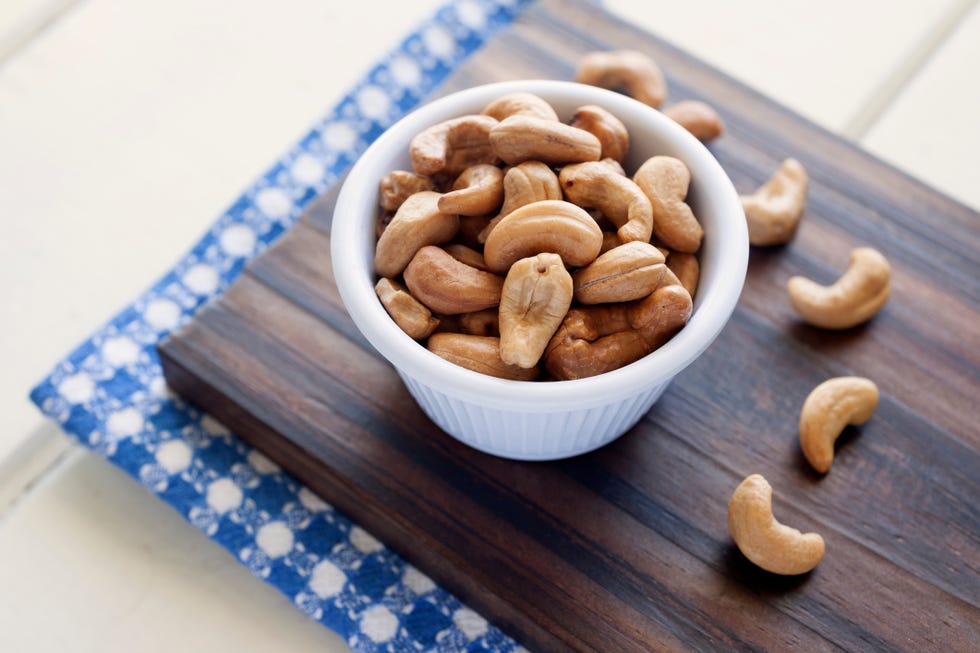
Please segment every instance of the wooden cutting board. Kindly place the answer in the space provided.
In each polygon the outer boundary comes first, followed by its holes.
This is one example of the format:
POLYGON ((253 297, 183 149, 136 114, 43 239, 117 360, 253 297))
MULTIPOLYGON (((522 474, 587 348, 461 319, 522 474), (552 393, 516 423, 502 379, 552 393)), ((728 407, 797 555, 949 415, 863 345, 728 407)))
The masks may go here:
POLYGON ((980 216, 660 40, 585 2, 539 2, 468 61, 439 93, 490 81, 530 77, 572 79, 577 60, 590 49, 634 48, 647 52, 666 69, 673 101, 697 97, 719 108, 728 130, 710 147, 741 192, 756 188, 786 156, 802 161, 812 178, 806 219, 791 245, 752 251, 744 293, 729 325, 705 355, 677 378, 653 410, 624 437, 597 452, 556 463, 526 463, 498 459, 468 448, 441 432, 418 409, 392 369, 353 328, 336 292, 329 259, 329 231, 335 188, 321 198, 277 244, 253 261, 228 292, 160 346, 167 380, 176 391, 217 417, 297 478, 534 651, 635 651, 697 649, 980 651, 980 513, 980 410, 980 216), (727 499, 742 478, 758 471, 775 487, 775 516, 785 523, 824 535, 828 554, 814 573, 782 578, 756 569, 733 546, 726 527, 727 499), (798 272, 828 284, 846 268, 850 249, 866 244, 880 249, 894 265, 893 296, 882 313, 865 326, 836 334, 798 323, 786 301, 785 282, 798 272), (844 434, 831 472, 823 477, 808 469, 797 444, 797 416, 808 391, 828 377, 849 373, 877 381, 883 397, 871 422, 844 434))

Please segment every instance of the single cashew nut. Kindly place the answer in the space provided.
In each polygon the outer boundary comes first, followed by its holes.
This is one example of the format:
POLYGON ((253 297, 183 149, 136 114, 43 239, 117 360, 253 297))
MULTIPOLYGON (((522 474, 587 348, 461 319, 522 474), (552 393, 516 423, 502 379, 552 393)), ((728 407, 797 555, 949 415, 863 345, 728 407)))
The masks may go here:
POLYGON ((800 444, 805 458, 816 471, 826 474, 833 462, 835 441, 847 425, 861 425, 870 419, 876 409, 879 399, 879 392, 876 384, 867 378, 849 376, 829 379, 816 386, 807 397, 802 408, 799 423, 800 444))
POLYGON ((501 359, 506 363, 528 368, 536 366, 551 338, 565 317, 572 300, 572 279, 559 255, 551 253, 543 253, 519 260, 511 266, 504 282, 499 309, 500 349, 501 359))
POLYGON ((746 216, 750 244, 758 246, 768 246, 786 243, 793 237, 800 222, 806 207, 808 187, 808 176, 802 164, 791 158, 783 161, 774 174, 752 194, 739 196, 746 216))
POLYGON ((414 171, 421 175, 430 176, 440 173, 454 177, 470 166, 483 163, 493 164, 497 163, 497 157, 489 142, 489 133, 499 123, 495 118, 483 115, 466 115, 439 123, 424 130, 415 136, 410 143, 410 154, 414 171))
POLYGON ((558 165, 572 162, 595 161, 599 159, 601 154, 601 144, 596 136, 586 131, 561 122, 532 116, 519 114, 507 118, 497 124, 489 133, 490 142, 496 155, 506 163, 512 165, 532 160, 558 165))
POLYGON ((637 184, 628 178, 617 173, 613 167, 603 161, 566 165, 558 175, 566 200, 585 208, 597 208, 618 227, 617 234, 623 243, 633 241, 649 242, 655 227, 653 209, 650 200, 637 184))
POLYGON ((590 377, 620 368, 643 357, 648 351, 641 334, 631 327, 626 304, 604 304, 570 309, 544 352, 545 369, 557 380, 570 380, 590 377))
POLYGON ((625 158, 629 149, 629 133, 622 121, 606 109, 595 105, 585 105, 576 110, 571 125, 594 134, 599 139, 601 146, 601 158, 608 158, 621 163, 625 158))
POLYGON ((636 300, 645 297, 654 291, 660 284, 665 270, 663 254, 652 245, 638 241, 634 241, 618 246, 600 255, 590 264, 577 270, 572 276, 575 300, 583 304, 596 304, 636 300))
POLYGON ((425 246, 418 251, 404 271, 404 280, 413 296, 434 312, 451 315, 476 311, 499 305, 503 281, 500 276, 471 267, 459 261, 439 247, 425 246))
POLYGON ((559 254, 566 265, 578 267, 592 262, 598 255, 602 240, 601 230, 591 216, 581 208, 569 202, 558 200, 545 200, 523 206, 504 217, 488 235, 484 249, 484 258, 489 270, 504 274, 516 260, 546 252, 559 254))
POLYGON ((666 265, 676 276, 680 283, 688 292, 693 297, 695 296, 697 287, 699 282, 700 270, 699 260, 695 254, 670 251, 666 258, 666 265))
POLYGON ((693 305, 691 297, 667 269, 660 287, 644 299, 628 304, 628 313, 631 326, 641 334, 649 354, 665 343, 687 323, 692 313, 693 305))
POLYGON ((422 191, 412 195, 403 202, 377 241, 375 256, 375 270, 379 276, 393 278, 401 273, 418 250, 426 245, 434 245, 447 242, 453 238, 459 229, 459 220, 456 215, 443 213, 438 208, 439 193, 432 191, 422 191))
POLYGON ((508 365, 501 360, 499 353, 499 338, 455 333, 435 333, 428 340, 427 347, 430 351, 448 361, 473 371, 504 379, 531 381, 538 376, 539 370, 535 367, 525 369, 515 365, 508 365))
POLYGON ((691 100, 676 103, 663 110, 664 114, 682 126, 699 140, 705 142, 712 140, 720 136, 724 131, 724 124, 720 116, 714 108, 704 102, 691 100))
POLYGON ((728 523, 729 531, 736 545, 749 560, 761 568, 776 574, 795 575, 806 573, 814 569, 823 557, 825 550, 824 540, 819 534, 802 532, 777 522, 772 513, 772 488, 763 476, 754 473, 742 481, 733 493, 728 506, 728 523))
POLYGON ((429 336, 441 323, 438 319, 433 317, 429 309, 413 297, 399 283, 387 278, 381 278, 375 286, 375 291, 386 310, 399 327, 408 335, 414 339, 423 339, 429 336))
POLYGON ((500 337, 499 322, 499 310, 492 308, 459 315, 459 331, 465 334, 474 335, 500 337))
POLYGON ((541 97, 527 92, 515 92, 499 97, 484 108, 482 113, 501 121, 513 115, 527 115, 548 120, 558 121, 559 117, 551 105, 541 97))
POLYGON ((874 248, 862 247, 852 251, 848 270, 832 286, 822 286, 802 276, 795 276, 790 279, 787 286, 791 303, 796 312, 809 324, 827 329, 847 329, 867 321, 878 312, 887 301, 890 291, 890 266, 886 258, 874 248))
POLYGON ((539 161, 526 161, 508 169, 503 177, 504 199, 499 214, 488 223, 478 236, 479 242, 484 244, 488 235, 501 219, 521 206, 543 200, 562 200, 563 196, 557 175, 549 165, 539 161))
POLYGON ((391 172, 383 177, 380 183, 380 205, 386 211, 396 211, 409 196, 424 190, 434 190, 434 185, 431 179, 408 171, 398 170, 391 172))
POLYGON ((477 164, 466 169, 456 178, 451 191, 443 195, 439 200, 439 210, 445 213, 454 213, 459 215, 474 216, 486 215, 495 211, 500 207, 504 197, 503 172, 498 166, 487 164, 477 164))
POLYGON ((654 156, 643 163, 634 175, 633 179, 650 200, 653 208, 653 234, 664 244, 671 249, 678 251, 692 253, 699 250, 703 235, 703 230, 690 207, 685 201, 690 183, 690 173, 686 165, 678 159, 666 156, 654 156))
POLYGON ((667 95, 667 85, 663 74, 659 67, 649 56, 639 51, 626 50, 593 52, 586 55, 580 60, 576 73, 576 81, 613 90, 624 90, 630 96, 654 108, 661 106, 667 95))
POLYGON ((463 244, 454 242, 443 247, 444 250, 460 262, 475 268, 479 270, 488 271, 483 255, 478 251, 463 244))

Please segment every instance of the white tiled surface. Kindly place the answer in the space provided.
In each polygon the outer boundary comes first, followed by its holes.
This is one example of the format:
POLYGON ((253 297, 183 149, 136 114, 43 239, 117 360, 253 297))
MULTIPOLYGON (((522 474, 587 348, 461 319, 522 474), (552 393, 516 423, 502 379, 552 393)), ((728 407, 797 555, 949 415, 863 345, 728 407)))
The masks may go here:
MULTIPOLYGON (((0 561, 0 651, 124 650, 139 633, 142 651, 253 650, 346 651, 339 638, 305 619, 287 602, 122 474, 68 444, 27 402, 26 393, 57 359, 165 270, 239 191, 342 94, 386 50, 441 2, 369 2, 174 0, 3 0, 0 4, 0 209, 5 233, 0 242, 0 358, 6 366, 0 380, 0 561), (57 604, 57 630, 51 628, 53 604, 57 604), (193 638, 181 636, 191 623, 193 638)), ((829 0, 823 3, 609 0, 606 5, 828 127, 861 140, 875 152, 974 207, 980 207, 980 95, 973 77, 980 60, 980 16, 976 0, 829 0)))

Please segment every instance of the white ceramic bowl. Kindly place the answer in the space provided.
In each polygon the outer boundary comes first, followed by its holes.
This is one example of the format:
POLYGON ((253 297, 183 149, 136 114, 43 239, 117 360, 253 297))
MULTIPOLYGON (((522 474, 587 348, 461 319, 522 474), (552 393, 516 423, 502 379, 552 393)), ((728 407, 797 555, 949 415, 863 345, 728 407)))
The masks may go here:
POLYGON ((571 82, 530 80, 483 85, 445 96, 415 110, 381 135, 353 166, 340 192, 333 219, 331 253, 337 286, 353 321, 371 344, 391 362, 422 409, 440 428, 472 447, 502 457, 529 460, 557 459, 584 453, 608 443, 635 425, 665 390, 670 380, 699 356, 720 333, 734 309, 744 281, 748 255, 748 242, 744 216, 734 187, 711 153, 694 137, 658 111, 618 93, 571 82), (426 127, 456 116, 477 112, 502 94, 519 91, 533 92, 550 102, 566 123, 577 108, 586 104, 598 104, 615 114, 628 127, 631 138, 630 156, 623 165, 630 174, 651 155, 664 154, 684 160, 693 175, 688 200, 706 232, 700 255, 701 277, 690 322, 666 344, 643 359, 611 372, 581 380, 532 382, 504 380, 473 372, 441 359, 405 334, 390 318, 375 294, 373 261, 380 178, 394 169, 411 169, 408 151, 411 138, 426 127))

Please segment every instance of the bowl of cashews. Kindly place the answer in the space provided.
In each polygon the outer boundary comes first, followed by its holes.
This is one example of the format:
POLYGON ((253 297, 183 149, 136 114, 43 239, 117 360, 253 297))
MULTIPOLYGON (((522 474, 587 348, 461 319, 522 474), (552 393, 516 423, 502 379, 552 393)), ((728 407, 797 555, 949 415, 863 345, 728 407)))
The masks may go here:
POLYGON ((424 413, 445 432, 472 447, 492 455, 519 460, 551 460, 587 453, 623 435, 650 411, 670 382, 710 346, 733 313, 745 279, 749 246, 744 214, 735 188, 713 155, 691 134, 657 110, 622 94, 577 82, 524 80, 481 85, 441 97, 416 109, 382 134, 355 163, 340 190, 332 222, 331 258, 338 291, 356 327, 397 372, 424 413))

